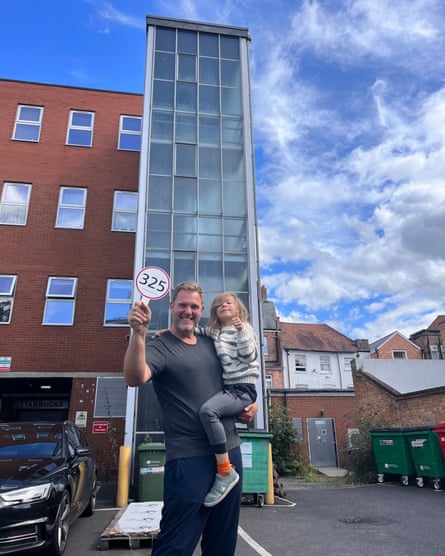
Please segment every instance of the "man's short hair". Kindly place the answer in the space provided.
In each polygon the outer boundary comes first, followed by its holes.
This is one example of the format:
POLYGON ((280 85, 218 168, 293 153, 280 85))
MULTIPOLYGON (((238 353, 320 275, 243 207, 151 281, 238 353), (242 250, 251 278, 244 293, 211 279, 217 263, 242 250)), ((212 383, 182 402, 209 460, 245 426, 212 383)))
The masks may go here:
POLYGON ((203 294, 203 290, 197 282, 189 281, 185 281, 177 284, 175 288, 171 290, 171 302, 175 301, 180 291, 184 290, 194 292, 198 292, 201 298, 201 302, 204 303, 203 294))

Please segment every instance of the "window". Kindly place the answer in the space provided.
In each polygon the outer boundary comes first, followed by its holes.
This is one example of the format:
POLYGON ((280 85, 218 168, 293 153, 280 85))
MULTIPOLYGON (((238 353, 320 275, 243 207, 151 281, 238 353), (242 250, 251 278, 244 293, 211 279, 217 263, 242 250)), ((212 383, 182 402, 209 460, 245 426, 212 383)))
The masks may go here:
POLYGON ((104 325, 109 326, 128 326, 127 316, 131 308, 132 294, 132 280, 126 280, 110 279, 107 283, 107 293, 105 310, 104 325))
POLYGON ((71 111, 70 114, 67 138, 67 145, 91 147, 93 137, 94 113, 90 112, 75 111, 71 111))
POLYGON ((12 309, 14 298, 16 279, 17 277, 13 275, 0 275, 0 324, 9 324, 11 320, 12 309))
POLYGON ((104 418, 125 417, 126 411, 127 388, 123 377, 98 377, 97 379, 95 404, 94 413, 94 418, 104 418))
POLYGON ((266 390, 268 390, 272 389, 273 382, 272 379, 272 375, 268 374, 266 374, 265 377, 265 384, 266 390))
POLYGON ((49 277, 46 294, 46 300, 44 313, 43 324, 48 325, 72 325, 74 321, 75 298, 77 287, 77 278, 61 277, 49 277))
POLYGON ((112 231, 136 232, 137 214, 138 194, 133 192, 115 191, 114 194, 113 215, 112 220, 112 231))
POLYGON ((120 117, 119 138, 118 149, 122 150, 139 151, 141 150, 141 140, 142 118, 140 117, 121 115, 120 117))
POLYGON ((440 359, 439 348, 439 346, 437 345, 430 345, 431 359, 440 359))
POLYGON ((2 197, 0 203, 0 224, 13 225, 26 225, 31 189, 31 185, 29 184, 11 183, 5 182, 3 188, 2 197))
POLYGON ((323 355, 324 356, 320 356, 320 372, 323 373, 327 374, 331 372, 330 357, 331 356, 327 356, 323 355))
POLYGON ((85 188, 61 187, 59 196, 59 200, 56 223, 56 228, 84 229, 84 222, 87 190, 85 188))
POLYGON ((407 352, 404 350, 393 350, 392 353, 392 358, 395 359, 407 359, 407 352))
POLYGON ((298 372, 305 372, 306 370, 306 356, 301 354, 296 354, 294 357, 295 371, 298 372))
POLYGON ((352 357, 345 357, 344 360, 344 370, 352 372, 352 361, 356 358, 352 357))
POLYGON ((17 140, 26 141, 39 142, 43 112, 43 108, 35 106, 18 105, 16 120, 14 130, 13 139, 17 140))

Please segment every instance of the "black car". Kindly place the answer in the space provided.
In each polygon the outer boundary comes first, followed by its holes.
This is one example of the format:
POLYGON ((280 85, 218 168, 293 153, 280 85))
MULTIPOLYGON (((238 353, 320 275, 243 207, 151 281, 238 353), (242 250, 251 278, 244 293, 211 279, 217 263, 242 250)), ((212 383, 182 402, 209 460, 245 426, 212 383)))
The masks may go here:
POLYGON ((16 422, 0 423, 0 554, 11 554, 31 550, 43 550, 45 556, 60 556, 65 549, 71 524, 79 516, 89 516, 94 512, 97 486, 97 468, 84 435, 72 422, 16 422))

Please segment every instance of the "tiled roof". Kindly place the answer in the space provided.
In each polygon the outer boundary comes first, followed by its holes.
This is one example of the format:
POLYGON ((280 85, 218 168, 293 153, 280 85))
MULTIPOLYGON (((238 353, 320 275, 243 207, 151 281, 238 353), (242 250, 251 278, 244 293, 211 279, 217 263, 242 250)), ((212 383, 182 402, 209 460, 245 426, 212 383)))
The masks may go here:
POLYGON ((281 330, 281 344, 284 349, 288 349, 305 351, 328 352, 357 353, 357 348, 351 339, 335 330, 328 325, 324 324, 290 323, 280 322, 279 327, 281 330))

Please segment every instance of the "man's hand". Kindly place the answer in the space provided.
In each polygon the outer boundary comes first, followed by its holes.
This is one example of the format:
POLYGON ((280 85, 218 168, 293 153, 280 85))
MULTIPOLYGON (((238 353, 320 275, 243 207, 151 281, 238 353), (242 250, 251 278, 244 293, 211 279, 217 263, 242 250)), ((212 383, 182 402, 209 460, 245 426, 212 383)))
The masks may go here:
POLYGON ((243 424, 248 424, 252 421, 256 414, 258 410, 258 404, 255 402, 246 407, 243 411, 243 412, 237 415, 236 419, 243 424))
POLYGON ((152 314, 149 305, 141 301, 136 301, 133 306, 128 315, 128 321, 131 327, 135 333, 146 333, 148 327, 150 323, 152 314))

